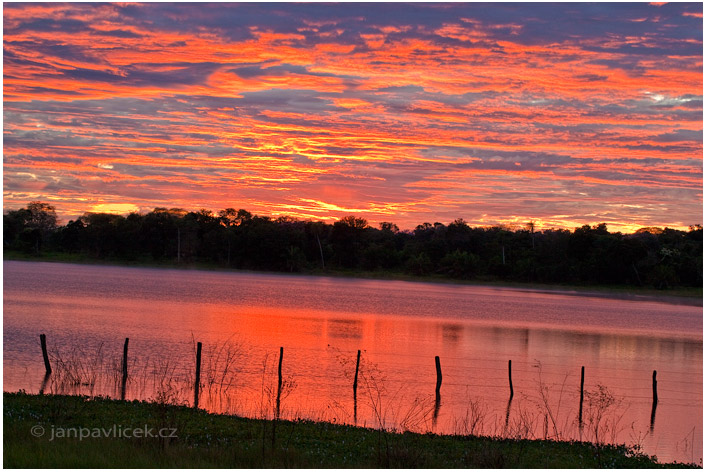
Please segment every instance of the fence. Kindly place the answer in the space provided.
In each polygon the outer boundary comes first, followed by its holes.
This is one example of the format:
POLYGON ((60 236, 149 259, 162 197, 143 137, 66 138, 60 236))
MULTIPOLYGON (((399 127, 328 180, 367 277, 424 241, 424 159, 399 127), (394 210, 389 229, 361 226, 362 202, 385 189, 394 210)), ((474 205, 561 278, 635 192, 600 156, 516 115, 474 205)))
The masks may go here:
MULTIPOLYGON (((196 355, 194 368, 193 399, 193 408, 199 408, 200 391, 202 384, 201 376, 202 350, 202 342, 196 342, 196 355)), ((441 358, 437 355, 434 359, 436 371, 435 399, 433 413, 433 424, 436 424, 441 405, 441 395, 443 378, 442 373, 441 358)), ((129 360, 128 354, 129 338, 125 338, 121 367, 120 398, 125 400, 128 380, 130 375, 128 370, 129 360)), ((47 345, 46 334, 40 334, 40 344, 45 367, 45 374, 39 394, 43 394, 47 384, 51 377, 52 371, 47 345)), ((279 421, 281 409, 281 401, 283 385, 282 369, 284 353, 284 348, 280 346, 279 355, 277 390, 276 397, 274 419, 279 421)), ((358 423, 357 413, 358 409, 358 386, 361 361, 361 350, 357 350, 355 365, 355 373, 352 384, 353 390, 353 410, 354 424, 358 423)), ((658 401, 657 378, 657 371, 653 370, 651 379, 652 401, 650 420, 650 430, 654 428, 655 419, 658 401)), ((584 420, 583 416, 584 406, 585 367, 581 366, 580 374, 578 416, 579 429, 583 426, 584 420)), ((508 360, 507 368, 508 390, 508 400, 505 417, 506 426, 509 420, 510 409, 515 393, 512 376, 512 360, 508 360)))

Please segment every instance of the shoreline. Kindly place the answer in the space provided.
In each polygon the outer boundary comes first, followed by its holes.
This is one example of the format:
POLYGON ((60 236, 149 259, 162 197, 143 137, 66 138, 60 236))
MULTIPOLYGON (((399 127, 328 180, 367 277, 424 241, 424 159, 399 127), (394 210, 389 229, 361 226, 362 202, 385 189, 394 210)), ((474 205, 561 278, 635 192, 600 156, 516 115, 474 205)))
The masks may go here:
POLYGON ((3 254, 3 261, 61 263, 68 264, 134 268, 176 270, 182 271, 187 270, 243 274, 256 274, 282 276, 291 276, 326 277, 355 280, 394 281, 443 285, 455 285, 518 291, 533 293, 552 294, 581 297, 587 297, 662 303, 703 307, 703 290, 694 287, 663 290, 642 287, 618 286, 614 287, 596 286, 584 286, 488 280, 463 280, 432 276, 414 276, 400 273, 361 271, 356 272, 335 270, 298 272, 281 272, 226 268, 197 263, 177 265, 172 263, 160 264, 139 262, 111 261, 77 258, 68 258, 47 256, 43 257, 19 257, 15 254, 3 254))
POLYGON ((309 420, 270 420, 211 413, 184 405, 67 395, 32 395, 21 392, 3 392, 4 467, 13 468, 37 467, 42 468, 90 467, 161 468, 415 468, 552 468, 563 469, 586 468, 629 468, 680 467, 699 468, 699 464, 661 462, 630 446, 548 439, 517 439, 457 434, 453 435, 397 431, 309 420), (122 435, 122 431, 145 431, 144 435, 122 435), (111 426, 119 426, 119 437, 111 426))

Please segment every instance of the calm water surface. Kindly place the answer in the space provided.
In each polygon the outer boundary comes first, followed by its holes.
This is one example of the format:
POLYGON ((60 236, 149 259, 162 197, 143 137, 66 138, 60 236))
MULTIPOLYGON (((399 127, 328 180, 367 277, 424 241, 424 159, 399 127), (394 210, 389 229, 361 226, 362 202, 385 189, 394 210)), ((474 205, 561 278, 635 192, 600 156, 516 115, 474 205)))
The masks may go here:
POLYGON ((641 445, 644 451, 666 461, 700 462, 702 454, 702 308, 648 301, 632 301, 502 288, 296 276, 132 268, 5 261, 4 268, 4 391, 41 389, 44 368, 37 334, 46 333, 55 371, 44 391, 119 395, 118 379, 124 338, 130 338, 130 375, 127 398, 161 398, 193 403, 194 341, 203 342, 202 406, 211 410, 253 416, 272 417, 279 346, 284 347, 282 417, 300 417, 434 432, 500 434, 508 436, 579 438, 641 445), (585 365, 584 428, 578 429, 580 368, 585 365), (435 355, 440 356, 443 375, 440 405, 435 405, 435 355), (352 387, 357 349, 362 351, 357 404, 354 408, 352 387), (652 370, 658 371, 659 401, 652 424, 652 370), (61 370, 81 376, 81 385, 70 385, 61 370), (509 404, 508 360, 512 360, 513 401, 509 404))

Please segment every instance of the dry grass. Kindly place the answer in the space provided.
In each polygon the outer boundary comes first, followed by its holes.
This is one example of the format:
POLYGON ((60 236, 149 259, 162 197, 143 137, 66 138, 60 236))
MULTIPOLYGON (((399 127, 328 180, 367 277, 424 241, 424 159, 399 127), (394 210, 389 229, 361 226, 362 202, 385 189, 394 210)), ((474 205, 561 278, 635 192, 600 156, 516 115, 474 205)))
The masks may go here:
MULTIPOLYGON (((566 406, 566 377, 553 391, 543 378, 541 363, 537 363, 536 395, 517 394, 504 412, 494 412, 489 403, 466 392, 465 409, 449 415, 447 424, 453 434, 505 438, 516 440, 535 439, 589 441, 597 445, 615 444, 621 432, 625 430, 622 421, 626 411, 622 401, 603 385, 585 391, 584 423, 579 426, 576 411, 566 406)), ((265 354, 259 366, 259 399, 248 409, 239 395, 243 382, 239 383, 243 365, 252 365, 251 354, 242 344, 232 339, 203 346, 200 392, 200 404, 212 411, 249 416, 265 420, 277 419, 277 375, 278 355, 265 354)), ((373 424, 364 419, 361 426, 374 428, 380 431, 429 433, 436 429, 436 405, 434 395, 412 395, 404 385, 394 389, 379 367, 362 356, 358 379, 358 406, 366 408, 364 418, 372 418, 373 424)), ((102 344, 91 350, 75 348, 62 351, 53 348, 52 360, 55 370, 49 378, 47 393, 96 396, 105 395, 119 398, 122 356, 106 355, 102 344)), ((188 406, 193 404, 194 384, 194 362, 169 358, 146 358, 129 358, 128 397, 146 399, 159 404, 188 406)), ((285 419, 306 419, 351 424, 356 424, 355 415, 346 402, 333 399, 318 410, 302 411, 298 405, 289 405, 286 400, 297 388, 296 378, 285 369, 280 396, 280 416, 285 419)), ((339 360, 341 376, 351 385, 355 369, 354 356, 334 350, 334 356, 339 360)), ((645 436, 633 430, 631 436, 638 447, 645 436)), ((196 343, 192 340, 195 359, 196 343)))

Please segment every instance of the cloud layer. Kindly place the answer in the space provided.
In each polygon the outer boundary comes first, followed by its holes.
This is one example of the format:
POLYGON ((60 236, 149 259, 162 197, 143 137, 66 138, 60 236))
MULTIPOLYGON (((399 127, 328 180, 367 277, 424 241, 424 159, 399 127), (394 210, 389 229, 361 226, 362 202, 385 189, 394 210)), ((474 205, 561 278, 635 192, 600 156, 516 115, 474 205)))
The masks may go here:
POLYGON ((185 4, 21 4, 4 4, 4 207, 9 210, 36 199, 53 202, 66 220, 90 209, 125 211, 163 206, 196 209, 244 208, 259 214, 331 220, 353 212, 374 222, 391 221, 406 229, 425 221, 448 222, 460 216, 473 225, 537 222, 541 225, 570 227, 606 221, 613 230, 629 230, 644 226, 683 226, 702 222, 702 4, 643 4, 185 4))

